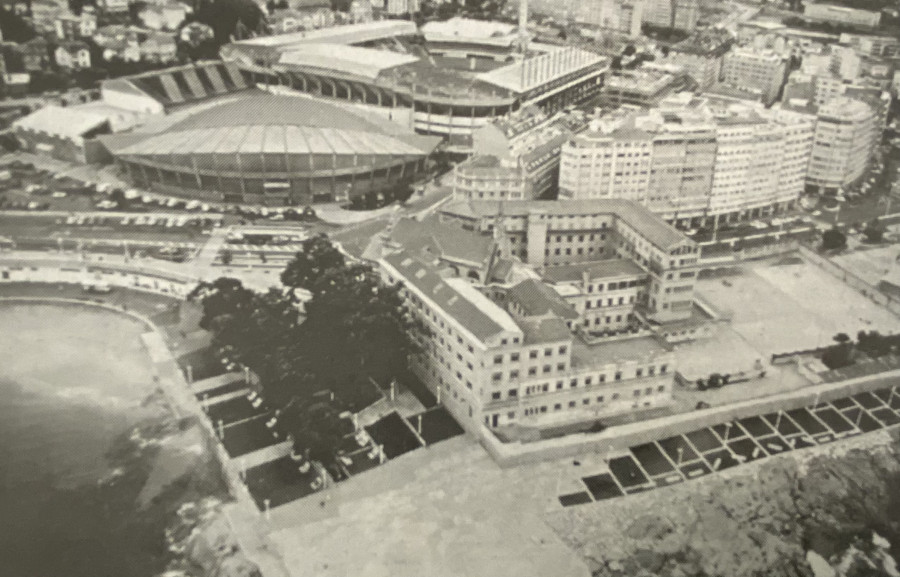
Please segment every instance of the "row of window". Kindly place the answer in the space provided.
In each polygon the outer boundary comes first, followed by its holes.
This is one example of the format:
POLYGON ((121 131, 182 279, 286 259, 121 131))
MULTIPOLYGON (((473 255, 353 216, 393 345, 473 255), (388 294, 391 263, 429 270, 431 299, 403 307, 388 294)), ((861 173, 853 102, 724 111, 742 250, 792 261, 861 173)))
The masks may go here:
MULTIPOLYGON (((603 384, 607 381, 605 373, 597 375, 589 375, 582 378, 574 377, 569 380, 569 388, 576 388, 580 385, 585 387, 589 387, 595 384, 603 384)), ((657 366, 649 366, 635 369, 634 378, 653 377, 657 375, 657 366)), ((550 391, 550 382, 526 386, 525 391, 526 395, 541 393, 550 391)), ((503 372, 497 372, 492 375, 492 380, 496 383, 503 380, 503 372)), ((614 376, 614 383, 623 380, 624 376, 623 371, 615 371, 614 376)), ((556 392, 565 388, 565 380, 557 380, 555 386, 556 392)), ((665 364, 661 364, 658 370, 659 375, 666 375, 669 367, 665 364)), ((508 398, 516 398, 519 390, 514 388, 508 390, 508 398)), ((501 392, 495 391, 492 395, 493 400, 500 400, 502 396, 501 392)), ((510 380, 518 378, 519 372, 515 370, 510 372, 510 380)))
MULTIPOLYGON (((530 416, 537 414, 543 414, 548 412, 548 405, 538 407, 529 407, 524 410, 524 416, 530 416)), ((633 392, 633 398, 638 398, 642 396, 649 396, 654 394, 654 390, 651 386, 643 390, 637 388, 633 392)), ((594 401, 592 397, 586 397, 581 400, 580 406, 590 406, 594 401)), ((573 400, 566 403, 569 409, 576 409, 579 405, 577 400, 573 400)), ((600 395, 596 397, 596 404, 602 404, 606 402, 605 395, 600 395)), ((563 403, 556 403, 552 406, 554 411, 559 411, 563 409, 563 403)), ((610 396, 610 401, 617 401, 621 398, 619 393, 615 393, 610 396)), ((656 393, 663 393, 666 389, 664 385, 660 385, 656 390, 656 393)), ((515 411, 511 411, 507 413, 507 418, 511 420, 515 418, 515 411)))
MULTIPOLYGON (((517 352, 509 353, 509 358, 510 362, 518 362, 521 357, 521 353, 517 352)), ((533 349, 528 352, 528 359, 538 359, 540 352, 538 349, 533 349)), ((543 349, 543 357, 553 357, 553 347, 548 347, 543 349)), ((494 356, 494 364, 502 364, 505 357, 503 354, 498 354, 494 356)), ((566 345, 558 346, 558 355, 566 355, 568 352, 568 348, 566 345)))

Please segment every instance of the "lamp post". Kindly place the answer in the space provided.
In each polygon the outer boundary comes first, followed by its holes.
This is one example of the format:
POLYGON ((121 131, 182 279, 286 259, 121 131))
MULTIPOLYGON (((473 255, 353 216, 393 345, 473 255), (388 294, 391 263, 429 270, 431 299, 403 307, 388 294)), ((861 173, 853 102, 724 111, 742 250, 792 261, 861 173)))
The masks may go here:
POLYGON ((680 468, 683 458, 684 448, 680 446, 677 449, 677 461, 676 465, 680 468))

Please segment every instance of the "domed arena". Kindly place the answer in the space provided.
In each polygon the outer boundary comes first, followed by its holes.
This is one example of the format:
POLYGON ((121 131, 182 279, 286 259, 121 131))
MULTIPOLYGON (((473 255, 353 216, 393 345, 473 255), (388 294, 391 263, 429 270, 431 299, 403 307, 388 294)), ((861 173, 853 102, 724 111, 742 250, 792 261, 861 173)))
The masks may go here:
POLYGON ((424 173, 427 158, 440 142, 440 137, 415 134, 411 129, 389 119, 350 106, 326 102, 299 95, 282 95, 254 89, 182 109, 143 125, 135 131, 104 136, 100 140, 135 187, 190 199, 277 206, 390 198, 424 173))

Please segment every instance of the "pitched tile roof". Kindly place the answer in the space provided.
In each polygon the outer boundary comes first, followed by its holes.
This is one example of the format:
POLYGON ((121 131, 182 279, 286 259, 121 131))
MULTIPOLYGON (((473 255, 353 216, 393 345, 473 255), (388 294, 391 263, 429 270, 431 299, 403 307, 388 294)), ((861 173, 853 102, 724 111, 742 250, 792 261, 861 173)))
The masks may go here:
POLYGON ((549 314, 566 319, 578 319, 578 313, 569 306, 556 291, 537 280, 530 279, 521 282, 508 291, 507 299, 520 305, 526 316, 542 316, 549 314))
POLYGON ((441 277, 434 268, 405 252, 401 252, 386 256, 382 260, 401 274, 405 283, 414 287, 423 293, 450 317, 454 319, 475 337, 483 341, 511 328, 511 326, 504 327, 496 315, 507 315, 507 326, 513 322, 504 311, 492 303, 493 309, 482 302, 477 304, 470 300, 469 295, 463 295, 461 290, 441 277))
POLYGON ((635 276, 645 274, 644 270, 629 259, 611 259, 607 260, 547 267, 542 277, 549 282, 581 281, 585 272, 589 279, 611 278, 625 276, 635 276))
POLYGON ((462 229, 451 224, 441 223, 435 216, 419 221, 412 219, 401 219, 395 224, 391 233, 391 240, 403 246, 412 253, 420 252, 426 250, 438 256, 451 260, 464 261, 479 265, 486 264, 494 252, 494 242, 492 238, 462 229))

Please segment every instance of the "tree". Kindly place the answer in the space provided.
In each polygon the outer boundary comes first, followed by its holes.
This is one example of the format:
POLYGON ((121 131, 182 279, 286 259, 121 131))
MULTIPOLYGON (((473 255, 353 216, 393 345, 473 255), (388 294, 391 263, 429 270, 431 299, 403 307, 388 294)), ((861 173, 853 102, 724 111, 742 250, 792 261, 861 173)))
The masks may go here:
POLYGON ((283 284, 290 287, 310 290, 328 271, 342 267, 345 263, 345 257, 328 239, 325 234, 319 234, 303 241, 301 249, 288 264, 280 277, 283 284))
POLYGON ((627 44, 623 51, 623 56, 627 57, 629 56, 633 56, 637 51, 636 47, 632 44, 627 44))
POLYGON ((853 364, 853 345, 852 341, 848 335, 844 333, 838 333, 832 339, 837 343, 827 349, 822 356, 822 362, 830 369, 836 369, 848 366, 853 364))
POLYGON ((847 239, 845 234, 835 227, 823 233, 822 240, 822 250, 838 250, 846 248, 847 244, 847 239))
POLYGON ((230 265, 233 259, 233 255, 231 251, 225 248, 222 252, 221 257, 222 263, 226 266, 230 265))
POLYGON ((884 226, 876 219, 869 222, 863 231, 865 238, 865 242, 872 244, 876 244, 882 242, 884 235, 884 226))
POLYGON ((307 400, 296 397, 279 413, 278 422, 282 431, 292 439, 294 454, 303 455, 309 460, 317 461, 326 465, 333 462, 339 451, 340 445, 346 435, 352 432, 352 425, 340 416, 343 408, 326 393, 307 400))

